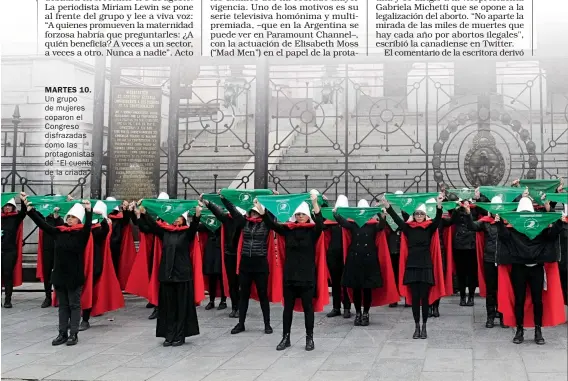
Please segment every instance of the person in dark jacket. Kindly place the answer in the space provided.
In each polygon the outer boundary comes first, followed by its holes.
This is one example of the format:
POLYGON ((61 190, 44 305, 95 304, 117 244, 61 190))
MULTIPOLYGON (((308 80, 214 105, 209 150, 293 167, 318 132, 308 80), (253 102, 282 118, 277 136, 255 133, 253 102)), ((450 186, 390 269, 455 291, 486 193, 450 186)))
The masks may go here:
MULTIPOLYGON (((372 300, 372 289, 383 287, 383 280, 377 255, 378 249, 376 243, 376 236, 386 225, 385 219, 381 218, 379 223, 373 224, 367 224, 361 227, 341 216, 334 209, 334 216, 339 225, 351 232, 351 243, 348 249, 342 280, 342 286, 353 289, 353 303, 356 309, 355 326, 366 326, 370 325, 369 312, 372 300), (361 311, 361 305, 363 305, 363 314, 361 311), (364 297, 361 301, 361 293, 364 297)), ((367 200, 360 200, 357 207, 364 208, 369 207, 367 200)))
POLYGON ((427 225, 426 205, 419 206, 413 214, 412 220, 407 223, 400 218, 385 198, 383 204, 389 214, 405 235, 407 242, 408 254, 403 282, 404 285, 409 285, 412 293, 412 308, 415 325, 414 339, 422 338, 426 340, 427 336, 426 325, 428 317, 430 288, 435 284, 435 279, 433 269, 433 264, 430 251, 430 247, 433 235, 438 233, 438 229, 442 219, 442 203, 443 197, 441 193, 437 199, 436 217, 427 225), (420 307, 422 304, 422 327, 420 327, 420 307))
MULTIPOLYGON (((129 204, 125 200, 122 205, 115 207, 113 211, 107 215, 112 220, 112 228, 110 244, 114 267, 117 277, 119 276, 120 260, 124 228, 129 224, 131 219, 133 219, 131 214, 128 209, 129 204)), ((106 201, 116 201, 116 198, 107 196, 106 201)))
MULTIPOLYGON (((284 224, 276 223, 258 202, 255 204, 268 227, 285 238, 285 258, 283 271, 284 285, 283 292, 284 300, 283 323, 283 337, 276 350, 283 350, 291 346, 290 337, 294 305, 297 298, 301 299, 304 314, 306 333, 306 351, 314 350, 313 332, 314 328, 314 315, 313 300, 316 290, 316 245, 323 229, 323 221, 317 199, 317 193, 311 193, 311 197, 315 226, 311 226, 296 228, 291 228, 284 224)), ((304 202, 296 210, 292 219, 295 224, 307 224, 311 221, 309 205, 304 202)))
MULTIPOLYGON (((454 231, 452 239, 452 250, 458 278, 458 285, 460 296, 460 306, 473 306, 475 292, 477 285, 477 268, 476 245, 476 237, 474 232, 467 228, 467 222, 470 217, 466 214, 465 207, 463 205, 450 212, 450 218, 443 221, 445 228, 453 227, 454 231), (468 297, 466 302, 466 286, 468 289, 468 297)), ((477 213, 472 217, 477 221, 477 213)))
MULTIPOLYGON (((52 304, 52 291, 51 276, 53 268, 55 242, 54 237, 48 234, 42 234, 42 265, 44 284, 45 298, 41 305, 41 308, 49 308, 52 304)), ((58 213, 60 208, 56 207, 51 214, 48 215, 45 219, 46 223, 55 227, 64 225, 64 220, 58 213)), ((43 219, 43 215, 40 215, 43 219)))
MULTIPOLYGON (((471 216, 471 210, 469 206, 465 208, 466 214, 470 217, 467 221, 467 225, 470 230, 477 232, 483 232, 485 237, 485 242, 483 254, 483 264, 477 264, 483 267, 483 271, 486 287, 486 307, 487 315, 486 328, 494 328, 494 320, 499 314, 501 327, 504 325, 502 315, 498 313, 497 306, 498 278, 498 274, 496 262, 496 258, 498 235, 498 230, 495 224, 494 216, 487 216, 475 222, 471 216)), ((498 204, 502 203, 501 197, 493 197, 490 203, 498 204)))
MULTIPOLYGON (((100 279, 103 272, 103 261, 104 247, 109 230, 109 222, 106 218, 106 204, 98 200, 93 209, 93 215, 97 217, 93 218, 91 231, 93 239, 93 285, 97 284, 100 279)), ((82 320, 79 326, 79 331, 84 331, 90 328, 90 324, 89 322, 92 308, 82 310, 82 320)))
MULTIPOLYGON (((544 345, 545 341, 542 334, 543 317, 544 309, 542 292, 546 279, 544 262, 553 262, 555 258, 554 243, 561 232, 563 221, 559 220, 543 231, 536 237, 532 239, 517 231, 506 227, 498 214, 495 218, 500 240, 506 241, 513 257, 510 276, 515 300, 514 311, 517 328, 513 343, 520 344, 524 341, 524 314, 527 285, 530 291, 533 307, 535 330, 535 341, 537 345, 544 345)), ((517 212, 534 213, 534 208, 532 198, 522 197, 517 208, 517 212)))
POLYGON ((158 313, 156 329, 156 337, 166 338, 163 344, 165 347, 174 346, 182 346, 185 342, 185 338, 199 334, 198 318, 194 298, 193 269, 190 251, 198 229, 203 203, 199 203, 190 224, 187 212, 176 219, 172 225, 161 222, 157 224, 142 206, 140 212, 139 224, 146 224, 162 243, 162 255, 158 272, 159 286, 158 313))
MULTIPOLYGON (((224 213, 220 207, 214 203, 201 198, 206 206, 223 225, 224 242, 225 268, 229 285, 229 290, 232 310, 228 317, 235 318, 239 317, 239 278, 237 272, 237 252, 240 234, 242 228, 238 230, 236 222, 231 216, 230 213, 224 213)), ((240 208, 235 208, 243 215, 247 213, 240 208)))
MULTIPOLYGON (((326 255, 326 260, 331 280, 333 308, 327 315, 328 318, 336 317, 341 315, 341 309, 342 303, 344 308, 343 317, 347 319, 351 318, 351 301, 346 287, 342 286, 341 282, 344 268, 343 249, 343 238, 342 227, 337 224, 324 225, 324 230, 329 230, 330 240, 326 255)), ((339 195, 335 204, 335 208, 342 207, 348 207, 348 201, 347 197, 343 195, 339 195)))
POLYGON ((53 272, 51 278, 59 304, 59 335, 51 344, 55 346, 63 344, 72 345, 77 344, 81 312, 81 291, 85 281, 84 266, 84 254, 91 234, 92 218, 92 211, 90 201, 85 199, 81 204, 77 203, 69 211, 65 217, 65 225, 56 227, 50 226, 46 222, 26 199, 26 203, 29 216, 44 233, 53 236, 55 241, 55 251, 53 272), (70 331, 68 336, 68 326, 70 331))
POLYGON ((7 204, 2 207, 1 225, 2 227, 1 250, 2 282, 5 288, 5 295, 4 308, 13 308, 11 303, 14 284, 14 271, 18 258, 19 245, 23 243, 18 241, 18 232, 26 215, 26 207, 23 201, 25 197, 25 193, 20 193, 21 209, 18 213, 16 210, 16 203, 14 198, 10 199, 7 204))
POLYGON ((200 223, 198 230, 199 233, 203 233, 207 236, 204 249, 203 258, 203 275, 208 277, 208 289, 210 301, 205 307, 205 310, 212 310, 215 306, 215 302, 217 287, 220 286, 221 300, 217 310, 223 310, 227 308, 225 290, 224 288, 222 272, 224 271, 223 266, 221 244, 221 229, 217 229, 215 232, 211 232, 203 223, 200 223))
POLYGON ((257 290, 265 326, 264 332, 267 334, 272 334, 273 330, 270 324, 270 308, 268 296, 268 279, 269 274, 268 251, 268 238, 273 239, 273 234, 262 219, 259 210, 255 207, 248 211, 246 218, 241 213, 231 202, 221 195, 221 200, 235 222, 235 226, 237 230, 242 231, 242 249, 239 270, 240 297, 239 306, 239 323, 231 330, 231 334, 237 334, 245 331, 245 322, 248 310, 252 284, 254 283, 257 290))

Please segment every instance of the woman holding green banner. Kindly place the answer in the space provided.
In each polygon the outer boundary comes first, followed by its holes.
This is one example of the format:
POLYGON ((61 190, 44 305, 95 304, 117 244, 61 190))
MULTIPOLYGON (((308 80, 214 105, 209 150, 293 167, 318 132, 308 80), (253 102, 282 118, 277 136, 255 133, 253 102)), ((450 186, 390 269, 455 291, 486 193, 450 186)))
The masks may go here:
MULTIPOLYGON (((380 210, 376 208, 369 208, 368 202, 363 199, 358 202, 358 208, 342 208, 334 210, 334 217, 341 227, 345 229, 343 238, 344 250, 344 267, 342 285, 348 288, 352 293, 352 298, 356 313, 354 326, 366 326, 370 325, 369 310, 373 303, 373 291, 382 288, 384 284, 388 284, 385 280, 386 274, 382 274, 379 256, 387 254, 388 246, 385 238, 384 242, 379 240, 377 235, 383 230, 386 225, 385 218, 380 218, 380 222, 373 218, 380 210), (369 209, 371 213, 365 213, 365 209, 369 209), (378 247, 381 242, 383 247, 378 247), (363 305, 363 311, 360 310, 363 305)), ((394 273, 392 279, 394 283, 394 273)))
POLYGON ((140 209, 141 216, 138 222, 147 225, 161 242, 161 257, 159 261, 158 278, 159 284, 158 313, 156 331, 156 337, 165 338, 164 347, 175 346, 182 346, 185 342, 185 338, 199 334, 199 329, 196 308, 196 296, 194 282, 203 284, 200 275, 202 269, 194 266, 195 256, 201 256, 200 251, 196 251, 196 243, 195 239, 199 225, 202 207, 202 202, 195 207, 195 214, 190 223, 188 211, 182 214, 171 224, 164 222, 157 222, 148 214, 143 206, 140 209))
POLYGON ((314 213, 314 219, 312 224, 310 207, 304 202, 296 209, 289 223, 281 224, 273 221, 273 217, 266 213, 262 205, 257 201, 255 205, 267 226, 278 234, 280 261, 283 266, 283 296, 284 300, 283 323, 283 337, 276 350, 283 350, 291 346, 290 337, 293 313, 298 298, 302 302, 295 310, 303 310, 304 314, 306 333, 306 351, 314 350, 313 330, 314 326, 314 310, 320 313, 329 300, 325 267, 325 252, 324 243, 322 239, 323 221, 316 193, 311 193, 312 209, 314 213))
POLYGON ((519 203, 516 212, 506 212, 496 215, 495 219, 500 240, 508 244, 508 256, 498 253, 497 257, 499 277, 498 302, 499 309, 503 314, 505 324, 511 326, 516 325, 517 329, 513 342, 518 345, 524 341, 524 327, 535 327, 535 342, 539 345, 545 344, 542 332, 542 327, 562 324, 566 321, 557 260, 555 242, 563 227, 560 213, 535 213, 532 200, 524 196, 519 203), (533 310, 532 316, 525 314, 525 310, 533 310), (527 285, 531 296, 527 297, 527 285), (504 220, 508 223, 506 227, 504 220))
POLYGON ((429 306, 445 294, 444 285, 444 278, 438 231, 442 218, 442 202, 444 197, 441 193, 437 199, 436 215, 434 220, 429 220, 426 211, 426 204, 419 205, 408 222, 404 222, 397 214, 385 198, 382 202, 388 213, 403 232, 403 236, 401 240, 400 270, 405 272, 403 278, 399 285, 400 293, 411 301, 412 308, 415 325, 415 331, 412 339, 427 339, 426 323, 428 318, 429 306), (422 327, 420 327, 420 305, 422 305, 422 327))
POLYGON ((15 198, 11 198, 2 206, 1 221, 2 228, 1 249, 2 282, 5 288, 5 295, 4 308, 12 308, 11 300, 14 286, 20 286, 22 283, 22 257, 23 221, 26 215, 26 208, 24 201, 26 196, 23 192, 20 194, 21 210, 17 213, 15 198))

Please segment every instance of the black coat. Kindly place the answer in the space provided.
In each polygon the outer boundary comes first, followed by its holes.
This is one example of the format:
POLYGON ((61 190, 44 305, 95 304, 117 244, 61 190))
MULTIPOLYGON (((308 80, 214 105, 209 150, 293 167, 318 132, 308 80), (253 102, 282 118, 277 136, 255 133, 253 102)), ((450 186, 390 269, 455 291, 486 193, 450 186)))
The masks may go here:
POLYGON ((104 219, 100 222, 100 226, 91 230, 93 238, 94 249, 93 258, 94 265, 93 268, 93 275, 94 281, 98 280, 102 274, 104 257, 103 255, 104 245, 106 241, 107 236, 109 232, 109 226, 107 221, 108 220, 104 219))
POLYGON ((91 234, 92 218, 92 210, 85 212, 85 223, 81 229, 67 232, 61 230, 48 224, 34 208, 29 213, 30 217, 43 232, 54 237, 54 266, 51 281, 55 288, 62 287, 69 289, 74 289, 84 285, 85 280, 84 273, 84 255, 85 249, 91 234))
POLYGON ((547 228, 541 232, 538 236, 532 239, 512 228, 507 228, 501 220, 495 224, 498 230, 498 236, 499 244, 496 258, 496 262, 500 264, 533 264, 552 263, 560 260, 556 247, 557 240, 563 228, 563 222, 560 220, 553 224, 551 228, 547 228), (505 250, 500 250, 501 246, 505 246, 505 250))
POLYGON ((405 235, 407 240, 408 254, 406 265, 406 268, 412 268, 431 269, 433 266, 431 258, 430 247, 433 234, 437 234, 442 218, 442 208, 436 208, 437 212, 435 217, 431 224, 426 228, 417 227, 413 228, 403 221, 391 207, 386 210, 405 235))
POLYGON ((222 274, 221 242, 221 229, 217 229, 214 233, 203 224, 199 224, 198 232, 207 234, 207 239, 204 246, 203 261, 203 275, 218 275, 222 274))
POLYGON ((562 231, 559 236, 559 240, 560 262, 560 267, 565 270, 567 269, 568 255, 568 223, 563 223, 562 231))
MULTIPOLYGON (((43 237, 42 247, 44 256, 52 256, 54 251, 55 241, 53 236, 48 234, 44 234, 43 237)), ((64 222, 61 216, 54 218, 53 213, 44 218, 46 222, 50 225, 55 227, 64 225, 64 222)), ((43 218, 41 214, 39 215, 43 218)))
POLYGON ((484 262, 495 263, 496 259, 496 255, 498 238, 498 230, 497 226, 488 222, 473 221, 471 215, 468 220, 468 228, 473 231, 478 232, 485 232, 484 262))
POLYGON ((17 250, 17 232, 20 226, 26 215, 26 211, 27 207, 22 203, 21 209, 18 213, 14 215, 1 218, 1 226, 2 230, 1 245, 2 252, 15 251, 17 250))
POLYGON ((315 227, 311 228, 290 228, 282 224, 276 223, 268 213, 264 214, 263 218, 267 226, 278 234, 284 237, 286 250, 285 254, 284 271, 283 275, 285 284, 314 286, 316 282, 315 248, 323 228, 323 220, 320 212, 314 216, 315 227))
POLYGON ((147 214, 142 214, 138 222, 139 226, 146 223, 151 230, 162 242, 162 255, 158 272, 158 280, 161 282, 188 282, 193 280, 193 271, 192 262, 190 256, 190 250, 198 228, 200 218, 194 216, 188 229, 173 231, 167 230, 161 227, 147 214))
MULTIPOLYGON (((123 215, 122 219, 111 219, 112 223, 112 231, 111 235, 110 246, 113 257, 116 257, 120 255, 121 246, 122 242, 122 236, 124 227, 128 225, 131 219, 130 211, 122 211, 123 215)), ((117 211, 112 211, 114 212, 109 213, 109 217, 121 213, 117 211)))
POLYGON ((229 255, 236 256, 237 251, 241 232, 242 228, 239 229, 235 220, 231 217, 230 213, 224 213, 218 206, 211 202, 208 202, 206 205, 208 208, 223 225, 224 237, 224 249, 225 255, 229 255))
MULTIPOLYGON (((454 233, 452 239, 453 250, 476 250, 476 233, 468 228, 468 219, 471 218, 461 207, 459 209, 452 211, 450 220, 445 220, 445 225, 454 225, 454 233)), ((473 215, 474 220, 477 220, 477 214, 473 215)), ((475 213, 473 209, 471 213, 475 213)))

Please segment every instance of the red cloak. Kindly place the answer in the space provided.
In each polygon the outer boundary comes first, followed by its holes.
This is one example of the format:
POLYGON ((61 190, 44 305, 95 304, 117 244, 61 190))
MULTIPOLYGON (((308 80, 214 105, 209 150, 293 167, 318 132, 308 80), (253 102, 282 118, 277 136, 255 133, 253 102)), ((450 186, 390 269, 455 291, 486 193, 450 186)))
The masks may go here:
MULTIPOLYGON (((229 284, 225 266, 224 236, 224 228, 225 227, 221 226, 221 251, 222 273, 222 281, 224 293, 225 297, 230 295, 229 288, 229 284)), ((213 234, 208 232, 198 232, 198 238, 200 242, 202 256, 206 255, 205 254, 205 248, 208 238, 209 234, 213 234)), ((209 290, 209 276, 203 274, 204 286, 204 290, 209 290)), ((216 295, 221 295, 221 287, 218 283, 216 287, 216 295)))
MULTIPOLYGON (((313 304, 314 312, 322 312, 324 308, 329 302, 329 293, 327 281, 328 274, 326 261, 325 238, 323 232, 318 239, 315 249, 316 281, 316 290, 317 294, 313 299, 313 304)), ((284 268, 286 248, 285 243, 285 237, 277 234, 277 241, 280 265, 283 270, 284 268)), ((299 224, 295 223, 287 223, 285 224, 289 229, 306 228, 311 228, 316 227, 314 223, 299 224)), ((296 299, 294 307, 294 311, 299 312, 303 312, 303 307, 300 299, 296 299)), ((285 303, 283 299, 281 303, 285 303)))
MULTIPOLYGON (((205 298, 202 271, 202 260, 201 247, 197 235, 192 241, 191 246, 188 250, 188 254, 192 261, 193 278, 194 288, 194 301, 197 305, 205 298)), ((158 279, 159 275, 159 270, 162 254, 162 242, 158 237, 154 241, 154 246, 153 269, 148 290, 149 298, 148 297, 149 302, 155 306, 158 306, 159 285, 160 283, 158 279)), ((188 226, 179 227, 168 224, 164 222, 158 221, 157 224, 162 228, 169 231, 176 231, 189 229, 188 226)))
MULTIPOLYGON (((271 230, 268 235, 267 246, 267 257, 269 269, 268 282, 268 291, 267 289, 269 303, 277 303, 281 302, 283 298, 282 269, 277 253, 277 246, 275 242, 276 238, 275 239, 274 234, 271 230)), ((237 276, 240 271, 240 264, 242 255, 243 233, 241 230, 237 252, 237 276)), ((256 285, 253 283, 251 290, 251 294, 250 298, 259 301, 256 285)), ((247 217, 246 220, 253 222, 262 222, 262 218, 257 218, 255 219, 247 217)))
MULTIPOLYGON (((109 231, 106 236, 102 251, 103 261, 103 267, 101 275, 99 279, 93 287, 92 316, 98 316, 108 312, 116 310, 124 307, 124 299, 119 281, 118 281, 112 260, 112 257, 110 247, 110 241, 112 230, 112 224, 109 224, 109 231)), ((92 226, 93 229, 100 227, 100 223, 92 226)))
MULTIPOLYGON (((396 282, 392 266, 385 230, 383 229, 382 231, 376 234, 375 243, 378 250, 377 254, 383 282, 383 286, 380 288, 376 288, 372 289, 371 307, 381 306, 399 302, 400 300, 400 295, 396 286, 396 282)), ((343 235, 343 244, 344 264, 348 255, 348 251, 351 241, 351 235, 350 231, 344 228, 342 229, 343 235)), ((350 300, 353 300, 353 289, 347 288, 350 300)), ((366 224, 376 224, 380 222, 375 220, 371 220, 366 224)))
POLYGON ((453 276, 456 272, 453 256, 453 243, 454 225, 444 228, 442 234, 446 251, 446 270, 444 273, 444 280, 445 296, 449 296, 453 295, 453 276))
POLYGON ((38 249, 37 253, 36 274, 36 278, 40 280, 42 282, 44 282, 43 269, 43 232, 40 228, 39 230, 38 237, 38 249))
MULTIPOLYGON (((83 310, 92 308, 93 304, 93 266, 94 246, 92 234, 89 234, 89 239, 84 251, 83 267, 85 281, 81 293, 81 309, 83 310)), ((57 226, 56 228, 63 232, 68 232, 82 229, 84 224, 77 224, 72 227, 66 226, 57 226)), ((54 307, 58 305, 56 293, 52 293, 52 304, 54 307)))
MULTIPOLYGON (((435 285, 429 289, 429 304, 432 305, 437 300, 446 295, 443 268, 439 238, 439 233, 436 231, 432 236, 430 247, 431 260, 433 264, 434 279, 435 285)), ((407 303, 412 304, 412 294, 408 285, 404 285, 403 282, 408 254, 408 248, 406 235, 402 232, 401 237, 401 242, 399 268, 399 286, 400 294, 405 297, 407 303)), ((425 228, 433 222, 429 220, 422 223, 412 222, 406 224, 413 228, 425 228)))
POLYGON ((140 238, 138 254, 135 259, 125 288, 125 292, 142 297, 149 300, 149 291, 150 277, 149 260, 151 256, 152 246, 155 238, 153 234, 149 234, 140 232, 140 238))
MULTIPOLYGON (((329 229, 325 229, 322 234, 324 241, 324 246, 326 254, 327 256, 327 252, 331 242, 331 232, 329 229)), ((328 287, 330 286, 331 280, 331 274, 330 274, 328 266, 327 265, 325 266, 326 270, 326 277, 328 280, 328 287)), ((338 223, 334 221, 326 220, 324 220, 324 225, 337 225, 338 223)))
MULTIPOLYGON (((558 263, 544 263, 544 269, 546 274, 547 286, 547 290, 542 290, 543 310, 543 326, 557 326, 565 323, 566 319, 563 296, 558 267, 558 263)), ((504 324, 510 326, 517 326, 514 310, 515 304, 515 299, 510 276, 512 265, 498 265, 498 309, 503 315, 504 324)), ((533 306, 530 291, 527 284, 523 327, 535 327, 534 321, 533 306)))
MULTIPOLYGON (((119 267, 117 272, 121 290, 125 290, 127 282, 133 266, 136 257, 136 253, 132 229, 130 223, 123 227, 121 241, 119 261, 119 267)), ((123 217, 123 213, 121 212, 115 215, 109 215, 108 217, 113 220, 121 220, 123 217)))
MULTIPOLYGON (((23 220, 19 225, 16 234, 16 240, 17 254, 16 263, 14 267, 13 274, 13 287, 17 287, 23 285, 23 265, 22 267, 23 259, 23 220)), ((2 213, 1 216, 2 218, 19 215, 19 212, 13 212, 9 213, 2 213)))
MULTIPOLYGON (((478 267, 477 265, 478 280, 478 284, 480 292, 480 296, 486 297, 486 286, 483 262, 484 264, 485 232, 479 230, 476 234, 476 252, 478 267)), ((487 222, 494 225, 495 221, 491 216, 484 216, 477 221, 482 222, 487 222)))

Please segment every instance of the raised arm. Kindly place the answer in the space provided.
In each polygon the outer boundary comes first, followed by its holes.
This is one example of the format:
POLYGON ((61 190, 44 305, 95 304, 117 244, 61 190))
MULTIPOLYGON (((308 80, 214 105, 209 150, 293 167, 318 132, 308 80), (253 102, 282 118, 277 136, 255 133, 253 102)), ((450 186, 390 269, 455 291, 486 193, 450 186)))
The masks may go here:
POLYGON ((143 214, 142 212, 138 221, 139 225, 141 223, 146 225, 146 229, 147 228, 149 233, 153 234, 161 238, 163 238, 163 230, 156 222, 148 213, 144 212, 143 214))
POLYGON ((466 225, 469 230, 479 232, 484 230, 483 227, 483 222, 475 221, 474 221, 472 216, 468 209, 467 211, 466 209, 466 217, 465 219, 466 225))
POLYGON ((323 221, 323 217, 320 210, 316 213, 314 213, 313 218, 314 216, 315 228, 314 233, 316 238, 320 236, 323 231, 324 227, 323 221))
POLYGON ((432 234, 440 227, 442 221, 442 217, 443 211, 441 204, 438 204, 437 208, 436 209, 436 215, 432 222, 428 227, 428 231, 432 234))
POLYGON ((205 205, 215 216, 220 222, 224 224, 228 222, 229 218, 227 214, 223 212, 221 208, 217 205, 214 203, 207 200, 203 201, 205 205))
POLYGON ((340 226, 347 229, 352 230, 354 229, 356 225, 354 223, 350 222, 346 219, 340 215, 335 211, 333 212, 334 216, 334 217, 340 226))
POLYGON ((25 195, 26 194, 22 193, 24 196, 20 195, 20 198, 21 208, 16 217, 19 223, 20 222, 24 220, 27 214, 27 207, 24 201, 25 196, 25 195))
POLYGON ((195 236, 198 231, 200 223, 200 216, 194 215, 191 220, 189 228, 187 232, 188 236, 189 234, 190 239, 194 239, 195 236))
POLYGON ((262 214, 263 221, 269 229, 274 231, 275 232, 280 235, 285 235, 286 233, 289 229, 284 225, 276 222, 273 218, 268 212, 264 211, 263 216, 262 214))
POLYGON ((105 238, 109 232, 109 226, 107 220, 108 219, 103 218, 100 224, 100 228, 99 229, 95 229, 92 231, 93 237, 96 240, 101 240, 105 238))
POLYGON ((222 195, 221 198, 222 202, 231 215, 236 224, 236 228, 241 228, 245 226, 246 221, 245 217, 241 214, 231 202, 224 197, 222 195))
POLYGON ((88 208, 89 209, 85 208, 85 222, 83 226, 83 232, 90 234, 92 225, 92 221, 93 213, 91 208, 90 207, 90 203, 88 208))
POLYGON ((395 223, 401 230, 405 230, 407 227, 406 223, 405 223, 392 207, 389 205, 386 210, 387 212, 391 217, 395 223))
POLYGON ((386 226, 386 216, 380 215, 379 223, 377 224, 375 224, 375 231, 378 233, 383 230, 386 226))
POLYGON ((59 233, 59 230, 55 227, 47 223, 41 214, 34 209, 36 208, 31 208, 28 212, 29 216, 32 220, 38 227, 40 229, 45 233, 51 235, 55 235, 59 233))

